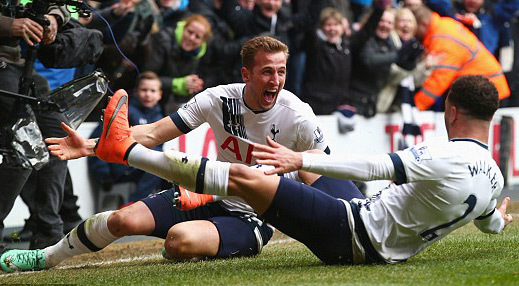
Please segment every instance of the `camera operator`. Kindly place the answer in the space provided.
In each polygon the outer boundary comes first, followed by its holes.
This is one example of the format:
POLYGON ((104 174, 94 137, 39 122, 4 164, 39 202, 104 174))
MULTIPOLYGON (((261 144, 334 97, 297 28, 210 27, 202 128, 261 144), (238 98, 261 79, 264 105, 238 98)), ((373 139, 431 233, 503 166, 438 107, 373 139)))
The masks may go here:
MULTIPOLYGON (((40 43, 44 45, 51 44, 55 40, 59 27, 67 23, 70 18, 70 14, 65 7, 51 6, 44 17, 50 24, 45 28, 33 20, 23 17, 15 19, 14 6, 19 3, 11 3, 3 8, 0 15, 0 89, 7 91, 18 93, 23 70, 24 60, 21 56, 20 40, 25 41, 30 47, 40 43)), ((37 241, 31 241, 31 247, 35 248, 39 246, 37 242, 44 240, 51 244, 59 240, 62 236, 62 222, 58 214, 63 197, 63 190, 66 174, 66 164, 61 165, 52 159, 43 169, 39 170, 41 177, 46 181, 46 185, 35 194, 35 202, 41 210, 41 222, 38 228, 42 232, 37 241)), ((3 237, 3 221, 12 209, 15 200, 25 184, 32 171, 15 165, 10 161, 3 159, 0 168, 0 237, 3 237)), ((3 130, 13 117, 17 99, 0 95, 0 126, 3 130)), ((60 121, 55 112, 38 116, 38 125, 43 133, 58 129, 59 124, 52 123, 60 121)), ((46 81, 34 73, 33 77, 38 91, 48 89, 46 81)), ((1 136, 0 146, 5 149, 7 144, 5 136, 1 136)), ((0 245, 0 253, 3 246, 0 245)))

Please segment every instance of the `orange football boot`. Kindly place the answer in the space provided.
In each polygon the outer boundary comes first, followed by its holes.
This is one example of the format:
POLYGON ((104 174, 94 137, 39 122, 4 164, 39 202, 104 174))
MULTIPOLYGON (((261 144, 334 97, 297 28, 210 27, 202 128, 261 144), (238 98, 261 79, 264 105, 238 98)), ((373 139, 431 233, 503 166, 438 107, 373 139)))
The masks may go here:
POLYGON ((128 94, 122 88, 113 95, 104 111, 103 122, 103 131, 94 148, 94 152, 99 159, 107 162, 127 165, 127 157, 130 149, 137 144, 134 138, 132 137, 128 119, 128 94))
POLYGON ((174 203, 175 207, 181 210, 186 211, 191 210, 198 207, 206 205, 208 203, 215 201, 216 196, 208 194, 200 194, 193 192, 187 190, 182 187, 175 185, 174 197, 174 203))

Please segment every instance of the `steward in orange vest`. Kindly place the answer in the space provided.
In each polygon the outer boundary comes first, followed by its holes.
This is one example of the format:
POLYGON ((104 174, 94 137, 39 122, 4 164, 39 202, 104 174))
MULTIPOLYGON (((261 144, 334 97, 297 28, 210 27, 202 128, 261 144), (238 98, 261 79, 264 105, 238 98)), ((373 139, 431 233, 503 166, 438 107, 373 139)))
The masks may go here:
POLYGON ((500 64, 488 50, 483 45, 472 32, 471 32, 459 22, 449 17, 442 17, 425 7, 419 7, 414 12, 418 24, 416 37, 421 39, 427 54, 439 55, 439 61, 436 65, 432 67, 432 72, 423 84, 421 89, 415 96, 415 105, 420 110, 425 110, 434 105, 437 99, 441 98, 444 93, 450 88, 452 82, 461 76, 468 75, 480 75, 489 79, 496 87, 498 91, 500 100, 510 96, 510 90, 504 75, 500 64))

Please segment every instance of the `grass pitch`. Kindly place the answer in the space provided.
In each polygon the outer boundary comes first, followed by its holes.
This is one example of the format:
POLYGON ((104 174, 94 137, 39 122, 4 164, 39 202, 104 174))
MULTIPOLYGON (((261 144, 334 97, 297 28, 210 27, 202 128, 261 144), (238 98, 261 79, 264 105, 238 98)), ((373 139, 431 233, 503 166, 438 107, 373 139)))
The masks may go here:
POLYGON ((519 285, 519 217, 514 215, 515 222, 509 225, 503 234, 489 235, 481 233, 471 224, 458 230, 407 262, 393 265, 349 266, 325 266, 317 259, 301 244, 278 233, 258 257, 223 260, 209 260, 194 262, 169 262, 158 255, 163 241, 157 240, 113 244, 98 253, 82 255, 60 264, 57 268, 44 271, 8 274, 0 271, 0 284, 75 284, 98 285, 265 285, 269 284, 306 285, 338 284, 361 285, 519 285))

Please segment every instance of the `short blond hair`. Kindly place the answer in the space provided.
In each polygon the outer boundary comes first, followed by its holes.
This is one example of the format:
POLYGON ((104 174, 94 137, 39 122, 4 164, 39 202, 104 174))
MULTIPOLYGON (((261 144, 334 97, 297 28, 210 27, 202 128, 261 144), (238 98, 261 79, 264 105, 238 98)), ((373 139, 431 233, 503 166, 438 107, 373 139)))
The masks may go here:
POLYGON ((405 8, 400 8, 396 11, 395 18, 395 29, 398 33, 398 30, 396 30, 396 25, 397 23, 399 18, 406 16, 410 16, 412 22, 413 28, 413 33, 415 33, 417 29, 417 22, 413 12, 408 8, 407 8, 403 7, 405 8))
POLYGON ((337 21, 338 23, 342 23, 342 22, 345 18, 340 11, 335 8, 331 7, 327 7, 322 10, 320 14, 320 26, 323 26, 326 21, 330 19, 337 21))
POLYGON ((252 70, 254 63, 254 58, 256 54, 260 49, 268 53, 283 52, 288 59, 289 54, 287 45, 276 39, 268 36, 260 36, 249 39, 245 42, 241 49, 240 53, 242 61, 242 65, 249 70, 252 70))

